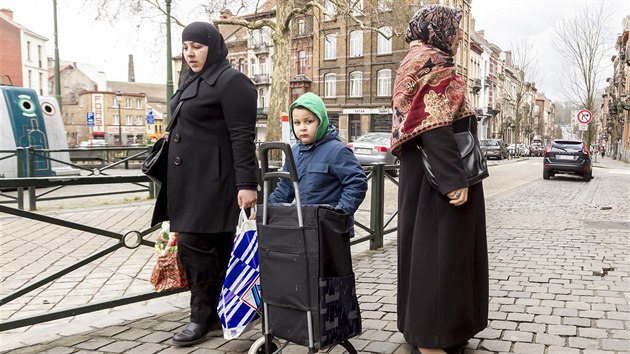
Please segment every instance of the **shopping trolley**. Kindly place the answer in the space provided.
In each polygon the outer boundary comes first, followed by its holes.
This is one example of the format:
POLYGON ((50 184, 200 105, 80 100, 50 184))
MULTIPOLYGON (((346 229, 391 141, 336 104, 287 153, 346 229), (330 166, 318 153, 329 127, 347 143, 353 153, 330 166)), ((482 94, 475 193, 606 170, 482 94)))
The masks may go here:
POLYGON ((361 333, 361 318, 356 294, 349 239, 350 221, 347 213, 327 205, 302 205, 299 197, 298 177, 290 146, 284 143, 263 143, 260 147, 260 153, 263 184, 263 205, 258 208, 257 225, 259 244, 258 248, 262 305, 263 309, 262 324, 263 337, 256 341, 249 353, 265 353, 280 352, 289 342, 309 347, 307 352, 312 353, 341 344, 350 354, 357 354, 349 339, 361 333), (295 191, 295 204, 268 204, 270 179, 285 178, 292 181, 295 191), (270 150, 281 150, 285 155, 289 172, 269 172, 269 154, 270 150), (276 338, 286 341, 279 349, 274 342, 276 338))

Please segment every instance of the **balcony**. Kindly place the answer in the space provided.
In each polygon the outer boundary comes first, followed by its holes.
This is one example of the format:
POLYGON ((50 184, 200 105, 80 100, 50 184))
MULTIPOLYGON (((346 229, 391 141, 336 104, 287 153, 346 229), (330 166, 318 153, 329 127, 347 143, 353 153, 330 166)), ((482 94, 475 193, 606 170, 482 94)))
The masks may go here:
POLYGON ((252 81, 257 85, 266 85, 270 84, 270 75, 268 74, 257 74, 252 77, 252 81))
POLYGON ((266 44, 260 44, 253 47, 252 50, 254 53, 257 56, 265 54, 269 54, 269 46, 266 44))
POLYGON ((475 95, 476 94, 481 90, 481 79, 475 79, 473 84, 472 87, 472 91, 475 95))

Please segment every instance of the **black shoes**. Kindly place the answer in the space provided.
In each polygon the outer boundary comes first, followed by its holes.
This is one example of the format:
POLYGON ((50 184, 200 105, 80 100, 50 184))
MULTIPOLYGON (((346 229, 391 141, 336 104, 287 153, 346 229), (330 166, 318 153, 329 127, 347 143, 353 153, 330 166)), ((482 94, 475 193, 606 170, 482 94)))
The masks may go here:
POLYGON ((211 331, 211 326, 207 325, 199 324, 191 322, 180 332, 173 337, 172 342, 177 346, 191 346, 205 340, 207 334, 211 331))

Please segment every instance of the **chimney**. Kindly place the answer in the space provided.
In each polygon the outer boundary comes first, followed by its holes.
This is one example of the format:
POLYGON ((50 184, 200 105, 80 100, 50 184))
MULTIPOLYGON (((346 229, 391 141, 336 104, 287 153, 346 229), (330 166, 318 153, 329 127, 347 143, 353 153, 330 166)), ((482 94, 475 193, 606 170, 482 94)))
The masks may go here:
POLYGON ((128 82, 135 82, 135 73, 134 68, 133 55, 131 54, 129 54, 128 71, 128 82))
POLYGON ((225 20, 229 19, 233 17, 231 10, 227 9, 222 9, 220 13, 220 19, 225 20))
POLYGON ((486 38, 484 37, 485 35, 485 30, 481 30, 477 31, 478 35, 483 38, 486 38))
POLYGON ((1 13, 11 19, 13 19, 13 11, 10 9, 6 8, 2 8, 1 10, 0 8, 0 13, 1 13))

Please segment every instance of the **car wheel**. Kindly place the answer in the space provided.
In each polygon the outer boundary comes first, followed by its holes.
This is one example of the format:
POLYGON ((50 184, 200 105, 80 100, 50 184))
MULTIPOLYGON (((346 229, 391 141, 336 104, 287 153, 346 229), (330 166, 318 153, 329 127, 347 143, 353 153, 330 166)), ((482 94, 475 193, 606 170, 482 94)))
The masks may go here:
POLYGON ((548 170, 544 171, 543 172, 543 179, 547 180, 550 179, 551 174, 550 171, 546 171, 548 170))
POLYGON ((586 173, 582 176, 583 180, 583 181, 588 182, 592 179, 592 172, 587 172, 589 173, 586 173))

